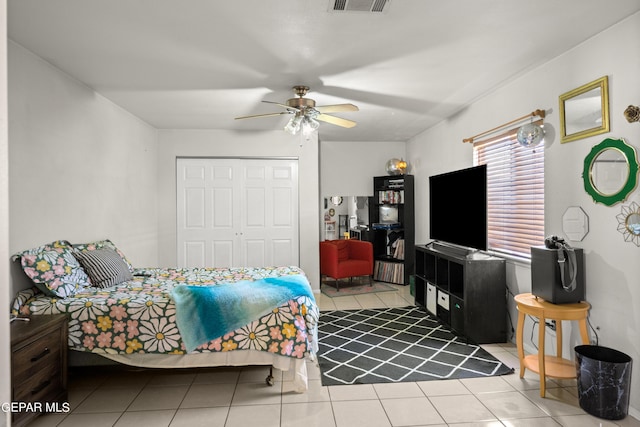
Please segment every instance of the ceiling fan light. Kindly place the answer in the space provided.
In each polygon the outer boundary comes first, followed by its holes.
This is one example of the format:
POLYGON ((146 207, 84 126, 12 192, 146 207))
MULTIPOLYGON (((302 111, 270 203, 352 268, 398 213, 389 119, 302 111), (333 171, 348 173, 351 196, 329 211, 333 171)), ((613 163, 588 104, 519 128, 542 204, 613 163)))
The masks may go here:
POLYGON ((319 126, 319 122, 314 119, 307 116, 305 116, 302 121, 302 130, 305 137, 308 140, 314 132, 318 130, 319 126))
POLYGON ((302 116, 296 115, 295 116, 291 118, 284 128, 285 131, 290 134, 293 135, 297 134, 300 129, 302 120, 302 116))
POLYGON ((313 118, 309 117, 305 117, 305 119, 303 122, 303 124, 309 127, 313 130, 318 130, 320 125, 320 123, 316 120, 313 118))

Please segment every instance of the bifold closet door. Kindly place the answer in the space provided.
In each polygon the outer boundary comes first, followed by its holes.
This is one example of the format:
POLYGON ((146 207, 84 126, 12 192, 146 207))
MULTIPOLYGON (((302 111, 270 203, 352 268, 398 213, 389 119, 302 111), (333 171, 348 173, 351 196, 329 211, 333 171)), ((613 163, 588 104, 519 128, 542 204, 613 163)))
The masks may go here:
POLYGON ((256 267, 278 265, 298 265, 299 260, 298 199, 298 180, 297 161, 285 159, 177 159, 177 241, 178 265, 184 267, 256 267))

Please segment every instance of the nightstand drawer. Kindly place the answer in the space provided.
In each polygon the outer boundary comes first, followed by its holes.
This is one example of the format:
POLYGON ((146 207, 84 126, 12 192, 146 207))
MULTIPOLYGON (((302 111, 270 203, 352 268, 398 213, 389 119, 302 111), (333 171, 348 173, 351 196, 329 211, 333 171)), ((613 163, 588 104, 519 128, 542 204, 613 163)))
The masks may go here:
POLYGON ((14 395, 12 400, 26 402, 34 401, 45 402, 52 401, 58 398, 62 384, 62 376, 59 369, 51 370, 46 369, 35 373, 33 376, 27 377, 21 381, 19 380, 14 383, 13 390, 14 395))
POLYGON ((51 333, 47 335, 38 337, 38 339, 27 343, 23 346, 18 348, 14 348, 12 352, 12 360, 13 378, 16 383, 23 382, 39 372, 43 370, 50 370, 50 366, 58 366, 60 362, 61 339, 59 331, 54 331, 58 333, 51 333))

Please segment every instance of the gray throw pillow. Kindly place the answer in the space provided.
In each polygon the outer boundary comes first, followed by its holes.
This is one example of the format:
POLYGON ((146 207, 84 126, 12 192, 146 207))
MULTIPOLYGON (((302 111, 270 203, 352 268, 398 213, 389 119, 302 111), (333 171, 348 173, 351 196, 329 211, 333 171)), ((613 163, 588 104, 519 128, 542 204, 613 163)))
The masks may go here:
POLYGON ((104 288, 116 285, 133 279, 132 274, 127 265, 120 256, 113 249, 107 248, 103 248, 94 250, 74 253, 91 281, 92 286, 97 287, 104 288))

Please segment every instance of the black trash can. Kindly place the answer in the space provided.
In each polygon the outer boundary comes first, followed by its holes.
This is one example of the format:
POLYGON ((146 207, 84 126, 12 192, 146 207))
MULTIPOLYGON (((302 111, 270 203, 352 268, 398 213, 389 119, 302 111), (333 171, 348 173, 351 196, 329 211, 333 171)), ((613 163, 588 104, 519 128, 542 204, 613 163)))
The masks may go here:
POLYGON ((625 418, 628 413, 631 377, 632 361, 631 357, 619 351, 605 347, 588 345, 575 346, 578 396, 580 407, 590 414, 600 418, 611 420, 617 420, 625 418))

